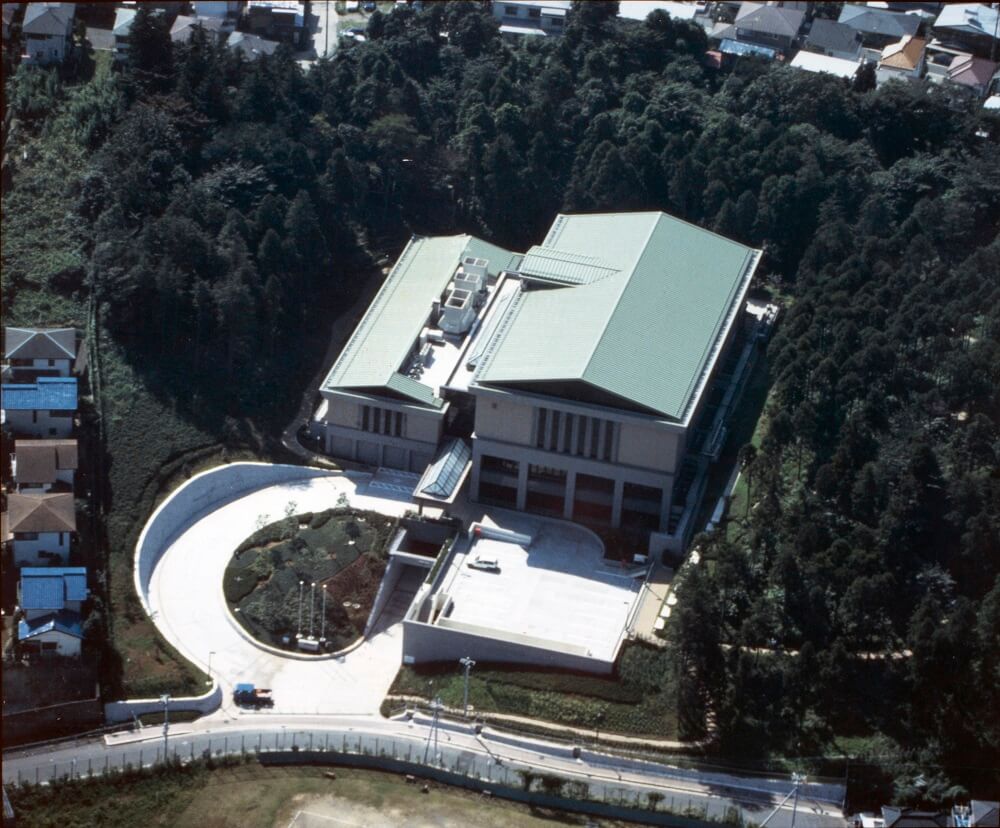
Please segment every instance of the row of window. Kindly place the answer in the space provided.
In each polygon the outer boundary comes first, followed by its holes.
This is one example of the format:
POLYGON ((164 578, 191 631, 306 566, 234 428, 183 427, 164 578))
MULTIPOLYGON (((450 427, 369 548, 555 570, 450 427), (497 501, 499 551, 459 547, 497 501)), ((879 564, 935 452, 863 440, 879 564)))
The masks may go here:
POLYGON ((362 412, 361 431, 399 437, 405 436, 406 424, 406 415, 402 412, 385 409, 374 406, 363 405, 362 412))
POLYGON ((610 462, 615 455, 615 447, 618 439, 619 425, 613 421, 600 418, 573 414, 539 407, 536 411, 535 434, 535 446, 540 449, 610 462))
MULTIPOLYGON (((504 7, 504 15, 508 17, 519 17, 519 7, 508 5, 504 7)), ((541 18, 541 9, 536 7, 527 9, 529 19, 537 20, 541 18)), ((562 26, 563 22, 562 18, 557 16, 553 16, 548 19, 551 26, 558 27, 562 26)))

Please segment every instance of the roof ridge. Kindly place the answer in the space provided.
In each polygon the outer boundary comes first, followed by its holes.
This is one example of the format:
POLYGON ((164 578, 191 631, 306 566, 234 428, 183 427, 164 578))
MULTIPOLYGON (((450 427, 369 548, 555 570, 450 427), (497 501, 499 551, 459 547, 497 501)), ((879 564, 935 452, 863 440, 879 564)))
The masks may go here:
MULTIPOLYGON (((614 302, 607 315, 601 334, 596 340, 581 374, 581 378, 585 379, 592 363, 604 340, 608 335, 608 322, 614 315, 640 262, 648 249, 651 238, 663 219, 665 215, 662 211, 650 211, 657 215, 656 220, 652 223, 649 231, 638 254, 633 261, 631 267, 627 272, 627 278, 622 279, 623 283, 614 302)), ((603 283, 615 277, 610 276, 600 281, 603 283)), ((626 273, 624 269, 617 272, 616 276, 626 273)))

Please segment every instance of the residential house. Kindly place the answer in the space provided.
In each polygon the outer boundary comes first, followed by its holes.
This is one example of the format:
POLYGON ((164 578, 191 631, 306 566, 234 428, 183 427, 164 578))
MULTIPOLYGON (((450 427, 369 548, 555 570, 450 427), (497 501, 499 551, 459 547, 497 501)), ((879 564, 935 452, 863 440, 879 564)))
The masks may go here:
POLYGON ((199 28, 205 31, 209 41, 217 43, 222 40, 224 24, 222 19, 215 17, 202 18, 178 14, 170 30, 171 41, 185 43, 189 42, 194 31, 199 28))
POLYGON ((227 41, 227 46, 231 49, 242 54, 245 59, 252 61, 256 60, 263 56, 271 56, 280 45, 273 41, 269 41, 252 34, 241 32, 232 32, 227 41))
POLYGON ((33 383, 5 383, 2 388, 3 400, 3 425, 8 428, 17 436, 51 437, 64 438, 69 437, 74 427, 74 418, 77 407, 77 379, 73 377, 40 377, 33 383))
POLYGON ((858 30, 846 24, 816 17, 813 21, 806 39, 804 48, 808 51, 831 57, 857 62, 860 54, 862 36, 858 30))
POLYGON ((19 605, 27 621, 34 621, 47 615, 52 615, 63 612, 69 612, 79 617, 89 594, 87 586, 87 571, 85 567, 23 567, 20 571, 19 594, 19 605))
POLYGON ((927 41, 923 39, 909 36, 905 36, 897 43, 891 44, 883 49, 876 70, 876 77, 879 84, 895 78, 911 80, 919 79, 923 75, 925 67, 925 49, 927 41))
POLYGON ((307 12, 307 4, 285 0, 250 0, 246 13, 245 28, 249 33, 275 41, 288 43, 297 49, 304 48, 308 33, 305 24, 307 12))
POLYGON ((73 613, 65 612, 44 616, 33 621, 21 620, 18 625, 18 640, 22 655, 38 654, 76 657, 80 655, 83 636, 81 619, 73 613))
POLYGON ((839 22, 847 25, 859 32, 864 46, 879 49, 896 42, 906 36, 915 37, 920 32, 923 22, 919 15, 864 6, 845 4, 839 17, 839 22))
POLYGON ((53 376, 68 377, 72 373, 77 354, 77 334, 74 328, 42 329, 7 327, 4 336, 4 359, 2 374, 4 381, 29 382, 41 376, 53 376))
MULTIPOLYGON (((683 547, 708 469, 726 439, 726 418, 736 403, 754 353, 754 329, 744 312, 744 299, 761 253, 660 212, 558 216, 544 242, 519 255, 468 236, 411 239, 321 386, 322 401, 311 426, 328 453, 357 462, 419 473, 439 467, 455 485, 466 478, 446 454, 468 454, 470 499, 637 534, 655 551, 683 547)), ((425 474, 415 495, 428 500, 450 496, 425 474)))
POLYGON ((60 563, 68 560, 72 538, 76 528, 74 497, 71 493, 54 493, 32 494, 10 493, 7 498, 7 540, 13 544, 14 564, 26 564, 60 563))
POLYGON ((748 2, 743 2, 740 7, 733 25, 712 34, 716 38, 734 40, 741 43, 763 46, 787 55, 796 44, 805 16, 800 10, 748 2))
POLYGON ((16 490, 23 494, 56 491, 73 491, 75 471, 78 467, 78 445, 76 439, 64 440, 16 440, 12 462, 12 477, 16 490))
POLYGON ((194 0, 193 4, 195 16, 202 18, 210 17, 220 19, 223 23, 224 31, 230 32, 234 30, 237 23, 242 16, 246 7, 246 0, 194 0))
POLYGON ((1000 10, 988 4, 978 3, 946 3, 934 23, 932 30, 934 37, 944 45, 970 52, 977 56, 993 60, 1000 58, 1000 10))
POLYGON ((847 79, 853 79, 859 67, 859 62, 855 60, 848 60, 807 51, 803 50, 797 53, 789 65, 794 68, 812 72, 823 72, 847 79))
POLYGON ((114 43, 115 61, 121 61, 127 60, 131 29, 137 14, 137 9, 133 7, 117 8, 112 32, 114 43))
POLYGON ((493 0, 492 5, 493 16, 499 21, 501 34, 512 36, 528 35, 533 36, 560 35, 564 30, 567 16, 571 8, 571 2, 567 0, 493 0))
POLYGON ((22 62, 30 64, 45 64, 62 62, 72 48, 72 39, 75 11, 75 3, 54 3, 32 2, 26 5, 22 26, 22 34, 24 42, 24 52, 22 62))
POLYGON ((948 70, 946 78, 949 82, 954 83, 967 88, 980 98, 987 94, 994 76, 997 71, 997 64, 985 59, 967 55, 959 55, 954 57, 948 70))

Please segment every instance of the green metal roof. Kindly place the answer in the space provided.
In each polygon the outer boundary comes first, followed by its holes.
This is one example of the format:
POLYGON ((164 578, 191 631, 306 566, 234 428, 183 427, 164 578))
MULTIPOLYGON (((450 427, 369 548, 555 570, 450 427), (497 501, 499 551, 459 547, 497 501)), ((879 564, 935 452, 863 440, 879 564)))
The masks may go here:
POLYGON ((412 239, 400 255, 381 288, 322 384, 323 389, 362 390, 372 392, 387 390, 421 404, 439 407, 443 404, 432 389, 401 373, 401 369, 430 314, 433 300, 442 294, 460 262, 467 256, 486 259, 491 276, 510 268, 516 254, 467 235, 412 239))
POLYGON ((541 280, 565 284, 587 284, 615 273, 619 270, 596 257, 578 254, 541 246, 533 246, 524 257, 518 270, 522 275, 541 280))
POLYGON ((760 252, 663 213, 559 215, 542 246, 596 259, 618 271, 571 287, 525 290, 509 310, 475 379, 483 384, 531 385, 542 390, 544 383, 583 383, 671 419, 683 422, 713 361, 716 348, 749 283, 760 252))

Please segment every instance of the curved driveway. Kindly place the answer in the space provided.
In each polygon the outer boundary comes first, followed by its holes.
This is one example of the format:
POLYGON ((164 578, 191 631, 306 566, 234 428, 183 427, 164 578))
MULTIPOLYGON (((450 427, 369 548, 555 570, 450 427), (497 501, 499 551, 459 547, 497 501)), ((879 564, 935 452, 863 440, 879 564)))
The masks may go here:
POLYGON ((335 506, 342 493, 347 496, 352 506, 398 516, 413 505, 401 492, 396 498, 366 493, 370 475, 334 474, 267 486, 232 500, 191 524, 169 544, 154 568, 149 586, 148 601, 154 622, 168 641, 190 660, 207 671, 211 652, 211 675, 222 684, 225 714, 239 714, 231 701, 233 684, 246 681, 274 689, 275 714, 376 714, 401 662, 402 629, 398 624, 384 628, 354 650, 341 657, 305 661, 271 653, 247 640, 228 611, 222 589, 224 571, 235 548, 261 524, 282 518, 290 501, 295 512, 318 511, 335 506))

